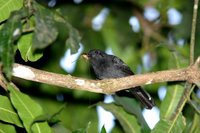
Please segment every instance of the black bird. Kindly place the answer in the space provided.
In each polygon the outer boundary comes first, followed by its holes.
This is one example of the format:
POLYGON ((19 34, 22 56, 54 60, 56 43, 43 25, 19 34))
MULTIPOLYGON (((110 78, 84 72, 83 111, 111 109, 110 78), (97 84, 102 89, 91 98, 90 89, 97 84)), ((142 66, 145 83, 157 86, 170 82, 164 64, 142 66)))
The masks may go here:
MULTIPOLYGON (((89 60, 90 63, 97 79, 101 79, 114 78, 118 78, 127 76, 134 75, 134 74, 128 66, 119 58, 113 55, 109 55, 104 52, 100 50, 91 50, 87 53, 83 54, 83 57, 89 60)), ((134 87, 136 88, 132 88, 125 90, 126 92, 130 93, 136 98, 141 101, 141 103, 146 107, 144 108, 151 109, 155 105, 153 100, 149 94, 143 89, 140 87, 134 87)))

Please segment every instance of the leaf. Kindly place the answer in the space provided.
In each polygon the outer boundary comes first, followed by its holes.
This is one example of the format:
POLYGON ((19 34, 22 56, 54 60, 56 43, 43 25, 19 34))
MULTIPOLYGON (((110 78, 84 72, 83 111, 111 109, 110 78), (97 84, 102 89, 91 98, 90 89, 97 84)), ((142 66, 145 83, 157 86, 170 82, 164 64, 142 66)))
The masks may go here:
POLYGON ((57 117, 63 110, 66 106, 66 104, 63 105, 56 110, 57 111, 52 114, 44 114, 35 118, 34 121, 35 122, 48 121, 48 123, 52 124, 56 124, 61 121, 57 119, 57 117))
POLYGON ((52 129, 50 127, 47 122, 36 122, 38 123, 34 123, 31 128, 31 133, 33 132, 34 133, 52 133, 52 129))
POLYGON ((4 24, 1 24, 0 27, 0 31, 1 29, 2 28, 4 24))
POLYGON ((134 118, 136 117, 126 112, 122 107, 118 106, 113 103, 106 104, 104 103, 98 103, 98 105, 103 107, 106 110, 111 112, 119 121, 121 125, 126 133, 140 133, 141 131, 141 127, 138 125, 137 120, 138 119, 134 118))
POLYGON ((48 120, 49 123, 54 124, 59 122, 58 118, 57 117, 64 109, 66 106, 66 104, 65 104, 60 107, 58 109, 55 113, 51 114, 49 119, 48 120))
POLYGON ((67 129, 65 129, 67 128, 60 124, 56 124, 52 126, 54 133, 71 133, 71 131, 70 131, 67 129))
POLYGON ((9 84, 8 89, 10 92, 10 98, 13 105, 16 109, 18 113, 18 114, 22 121, 25 127, 27 132, 31 132, 32 131, 37 133, 39 132, 43 132, 47 133, 51 132, 51 128, 49 127, 48 123, 44 121, 45 122, 36 122, 33 124, 34 121, 36 117, 37 117, 44 114, 42 107, 37 103, 30 98, 29 96, 24 94, 20 92, 14 88, 12 88, 14 87, 10 85, 9 84))
POLYGON ((166 96, 165 97, 162 103, 161 104, 160 111, 160 115, 161 119, 170 119, 168 118, 172 117, 173 114, 177 107, 182 95, 183 95, 184 90, 183 86, 176 84, 177 85, 172 85, 168 87, 166 96))
POLYGON ((44 54, 40 51, 36 51, 38 50, 34 51, 32 49, 32 43, 33 33, 29 33, 29 34, 24 35, 19 39, 18 44, 19 45, 17 45, 20 52, 21 56, 22 57, 24 61, 36 61, 42 57, 43 55, 44 54))
POLYGON ((150 129, 143 116, 142 113, 140 105, 136 101, 135 99, 126 97, 122 97, 115 95, 114 94, 114 98, 116 102, 116 104, 123 106, 124 110, 128 111, 127 112, 132 114, 136 116, 139 123, 141 124, 143 132, 150 132, 150 129))
POLYGON ((195 113, 194 117, 191 128, 188 132, 187 130, 187 133, 199 133, 200 129, 199 122, 200 124, 200 115, 196 113, 195 113))
POLYGON ((19 118, 17 113, 15 111, 13 107, 10 102, 10 100, 5 96, 1 96, 0 94, 0 115, 1 113, 0 118, 0 120, 8 123, 14 124, 20 127, 24 127, 23 126, 19 118))
POLYGON ((186 122, 184 116, 183 117, 182 113, 178 116, 177 120, 173 121, 174 126, 173 124, 172 126, 171 124, 172 128, 171 127, 172 131, 170 131, 174 133, 183 132, 184 128, 185 130, 186 122))
POLYGON ((13 125, 5 124, 0 122, 0 133, 16 133, 15 127, 13 125))
POLYGON ((54 17, 52 12, 46 8, 40 5, 35 2, 34 3, 34 7, 36 11, 34 12, 35 20, 35 25, 36 25, 33 36, 33 48, 36 49, 43 49, 50 45, 51 44, 57 39, 58 31, 55 25, 54 21, 54 17))
POLYGON ((88 132, 91 122, 88 122, 87 126, 85 127, 87 128, 81 128, 74 131, 71 133, 88 133, 89 131, 88 132))
MULTIPOLYGON (((65 31, 69 32, 68 33, 68 34, 64 36, 68 36, 68 37, 65 42, 65 45, 71 49, 72 54, 78 52, 78 50, 80 46, 79 44, 81 40, 81 37, 78 31, 78 30, 75 29, 65 18, 57 13, 58 14, 55 14, 54 18, 57 23, 61 23, 64 27, 62 27, 67 29, 65 31)), ((63 34, 63 31, 62 32, 63 34)))
POLYGON ((0 0, 0 13, 1 11, 0 16, 0 23, 8 18, 11 12, 15 10, 20 9, 23 5, 23 0, 0 0))
POLYGON ((175 121, 174 122, 169 120, 163 119, 162 119, 158 122, 154 128, 151 133, 162 133, 160 132, 165 133, 179 133, 183 132, 183 131, 185 127, 185 120, 182 115, 181 113, 178 117, 179 118, 175 121))
POLYGON ((86 130, 87 129, 78 129, 72 132, 73 133, 87 133, 86 130))
POLYGON ((107 133, 105 128, 104 125, 101 129, 101 133, 107 133))
POLYGON ((69 37, 66 41, 66 44, 68 48, 69 46, 72 52, 73 53, 77 52, 80 46, 79 44, 81 39, 81 38, 78 31, 70 25, 68 23, 69 33, 69 37))
POLYGON ((152 131, 151 133, 159 133, 168 132, 169 127, 170 129, 171 122, 167 120, 163 119, 161 119, 156 125, 152 131))
POLYGON ((27 14, 26 13, 24 9, 21 9, 21 10, 13 12, 8 20, 4 25, 0 31, 0 35, 1 39, 0 40, 0 60, 2 61, 3 65, 3 72, 7 75, 5 76, 9 79, 11 78, 12 66, 12 65, 14 61, 14 53, 15 55, 14 46, 14 41, 16 41, 21 35, 22 28, 21 19, 23 17, 27 14))

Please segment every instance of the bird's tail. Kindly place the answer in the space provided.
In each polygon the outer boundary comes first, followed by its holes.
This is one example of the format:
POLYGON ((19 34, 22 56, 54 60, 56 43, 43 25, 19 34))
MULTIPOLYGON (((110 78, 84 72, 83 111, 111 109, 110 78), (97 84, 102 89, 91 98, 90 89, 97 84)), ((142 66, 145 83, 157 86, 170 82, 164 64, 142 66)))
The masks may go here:
POLYGON ((133 88, 127 90, 134 95, 136 99, 140 100, 140 102, 146 107, 144 108, 151 109, 152 109, 153 105, 154 107, 155 105, 154 101, 150 95, 150 94, 140 87, 137 87, 133 88))

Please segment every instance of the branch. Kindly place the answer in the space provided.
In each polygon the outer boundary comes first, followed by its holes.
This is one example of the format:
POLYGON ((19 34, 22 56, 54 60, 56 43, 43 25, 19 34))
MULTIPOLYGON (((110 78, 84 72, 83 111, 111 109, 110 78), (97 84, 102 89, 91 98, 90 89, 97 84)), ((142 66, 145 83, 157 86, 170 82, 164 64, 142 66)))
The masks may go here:
POLYGON ((194 65, 181 69, 168 70, 136 75, 120 78, 114 79, 96 80, 92 80, 76 77, 69 75, 58 74, 40 70, 27 66, 18 64, 14 64, 13 69, 13 76, 24 79, 37 82, 44 83, 57 86, 73 89, 84 90, 92 92, 101 93, 107 93, 105 94, 113 93, 117 91, 122 90, 133 87, 162 82, 177 81, 187 81, 191 83, 197 83, 200 79, 200 70, 198 69, 200 62, 200 57, 199 57, 194 65))
POLYGON ((191 33, 190 48, 190 64, 193 64, 194 62, 194 54, 195 40, 196 27, 196 23, 198 10, 198 4, 199 0, 194 0, 193 12, 192 27, 191 33))
POLYGON ((0 86, 5 90, 7 90, 7 85, 5 84, 7 84, 5 79, 1 71, 0 72, 0 86))

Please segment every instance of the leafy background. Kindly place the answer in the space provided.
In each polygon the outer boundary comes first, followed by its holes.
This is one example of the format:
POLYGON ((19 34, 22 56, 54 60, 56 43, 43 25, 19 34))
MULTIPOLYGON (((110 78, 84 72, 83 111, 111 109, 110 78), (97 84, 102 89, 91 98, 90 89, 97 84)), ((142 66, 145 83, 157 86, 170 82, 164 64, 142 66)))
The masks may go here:
MULTIPOLYGON (((40 69, 57 73, 68 74, 60 67, 60 60, 64 55, 66 50, 70 48, 72 54, 77 52, 81 42, 86 52, 92 49, 112 49, 113 53, 118 56, 128 64, 134 72, 139 73, 169 69, 186 67, 189 63, 189 48, 193 3, 188 0, 183 1, 179 0, 169 1, 164 0, 160 1, 152 1, 142 0, 138 1, 128 0, 92 1, 88 0, 84 0, 79 3, 70 0, 66 2, 61 1, 57 1, 56 5, 48 5, 49 1, 45 0, 37 2, 33 0, 0 0, 0 60, 3 65, 3 70, 7 80, 11 80, 11 73, 12 63, 16 62, 34 67, 40 69), (167 13, 170 8, 174 8, 182 14, 182 20, 180 24, 176 25, 169 25, 167 13), (100 30, 93 29, 92 21, 101 11, 107 9, 109 12, 100 30), (158 18, 150 22, 144 18, 144 10, 148 7, 154 7, 160 14, 158 18), (128 22, 131 16, 136 16, 140 23, 140 28, 139 32, 133 32, 132 28, 128 22), (180 38, 184 41, 183 45, 179 45, 178 41, 180 38), (149 59, 145 62, 142 60, 145 56, 149 59)), ((160 110, 160 120, 153 130, 149 128, 142 115, 142 110, 139 104, 133 99, 114 96, 115 102, 107 104, 102 102, 104 98, 104 95, 82 91, 72 90, 23 80, 13 77, 12 81, 22 92, 16 91, 16 87, 12 83, 8 83, 8 92, 0 89, 0 113, 0 129, 3 132, 40 132, 84 132, 93 133, 98 132, 98 118, 96 109, 96 105, 101 106, 112 113, 116 117, 115 126, 112 130, 113 133, 118 133, 125 132, 129 133, 138 132, 199 132, 199 115, 190 104, 186 104, 178 113, 176 110, 179 106, 179 102, 184 94, 185 83, 164 83, 144 86, 155 100, 157 106, 160 110), (166 96, 162 102, 158 96, 158 88, 164 85, 167 89, 166 96)), ((81 58, 78 58, 73 75, 79 77, 92 78, 88 63, 81 58)), ((199 99, 194 92, 192 99, 194 104, 199 103, 199 99)), ((197 25, 196 44, 200 41, 198 36, 200 32, 198 24, 197 25)), ((195 59, 199 54, 199 44, 195 46, 195 59)), ((106 132, 106 128, 102 127, 101 132, 106 132)))

